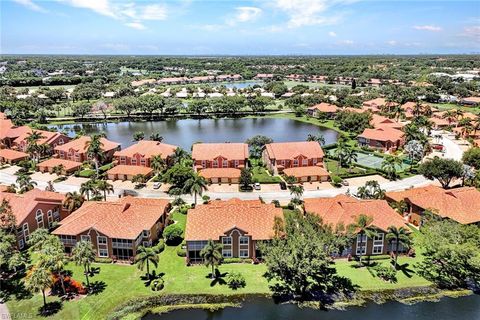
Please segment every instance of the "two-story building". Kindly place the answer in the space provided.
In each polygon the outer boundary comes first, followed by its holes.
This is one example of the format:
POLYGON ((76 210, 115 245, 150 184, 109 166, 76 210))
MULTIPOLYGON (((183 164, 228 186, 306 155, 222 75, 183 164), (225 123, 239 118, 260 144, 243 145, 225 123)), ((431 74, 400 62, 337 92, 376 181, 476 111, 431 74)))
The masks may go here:
MULTIPOLYGON (((79 162, 83 162, 89 159, 87 155, 88 146, 88 142, 92 141, 90 136, 83 136, 66 143, 58 146, 53 149, 58 158, 68 160, 79 162)), ((101 148, 103 152, 103 160, 106 162, 112 161, 114 153, 120 150, 120 144, 106 139, 105 137, 100 139, 101 144, 101 148)))
POLYGON ((210 183, 238 183, 241 169, 247 167, 248 165, 249 152, 248 145, 244 143, 198 143, 193 145, 192 150, 192 156, 194 168, 199 174, 204 176, 210 183))
POLYGON ((222 254, 224 258, 249 258, 254 259, 261 258, 261 253, 258 248, 258 243, 262 241, 267 241, 273 238, 274 234, 274 225, 276 217, 283 220, 283 212, 281 208, 276 208, 274 204, 265 204, 258 200, 246 200, 233 199, 225 201, 216 200, 204 205, 200 205, 188 211, 185 236, 187 247, 187 262, 192 263, 198 263, 202 262, 200 252, 210 239, 223 245, 222 254))
MULTIPOLYGON (((361 200, 345 195, 339 195, 332 198, 313 198, 304 200, 304 211, 321 217, 324 224, 330 225, 334 228, 341 225, 346 228, 350 228, 349 226, 355 225, 356 219, 363 214, 371 217, 372 221, 369 227, 376 231, 376 236, 369 238, 364 234, 358 234, 349 248, 337 253, 339 257, 365 255, 364 256, 387 254, 395 249, 395 242, 390 242, 386 239, 386 235, 390 226, 408 228, 406 222, 396 211, 391 208, 385 200, 361 200)), ((399 248, 404 252, 408 248, 399 248)))
POLYGON ((322 103, 312 106, 307 109, 307 113, 312 116, 317 118, 322 116, 322 115, 326 118, 333 118, 338 111, 340 111, 338 107, 332 104, 331 104, 323 102, 322 103))
POLYGON ((396 151, 404 145, 405 141, 405 135, 403 131, 396 129, 388 127, 379 127, 373 129, 367 128, 357 137, 359 146, 364 146, 369 147, 374 149, 383 150, 384 152, 391 151, 396 151))
POLYGON ((51 233, 59 237, 64 245, 66 254, 70 254, 78 241, 91 241, 98 257, 105 258, 111 258, 115 260, 131 260, 136 256, 136 251, 139 246, 151 246, 157 241, 165 225, 170 207, 169 200, 125 197, 115 202, 86 202, 77 210, 61 222, 59 227, 51 233))
POLYGON ((176 146, 156 141, 145 140, 141 140, 135 144, 122 150, 116 151, 114 154, 115 161, 120 165, 141 166, 147 167, 151 167, 151 161, 152 157, 156 156, 160 156, 165 162, 167 165, 171 160, 171 158, 175 152, 178 147, 176 146))
POLYGON ((59 132, 54 132, 42 130, 33 130, 29 128, 23 131, 13 142, 12 148, 16 149, 23 152, 26 152, 28 147, 28 139, 31 134, 35 132, 41 137, 36 141, 37 145, 41 145, 45 144, 51 147, 52 149, 59 145, 62 145, 70 141, 69 137, 59 132))

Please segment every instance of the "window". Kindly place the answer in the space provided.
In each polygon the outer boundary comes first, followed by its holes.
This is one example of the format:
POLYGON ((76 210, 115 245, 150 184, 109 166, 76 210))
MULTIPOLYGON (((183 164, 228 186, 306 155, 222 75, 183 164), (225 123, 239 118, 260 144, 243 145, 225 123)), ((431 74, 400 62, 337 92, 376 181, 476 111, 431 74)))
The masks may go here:
POLYGON ((228 166, 228 161, 227 160, 223 160, 222 166, 223 168, 227 168, 228 166))
POLYGON ((131 165, 136 165, 137 161, 135 158, 131 158, 131 165))
POLYGON ((151 245, 151 241, 143 241, 142 244, 143 247, 150 247, 151 245))
POLYGON ((19 249, 23 249, 25 244, 23 239, 19 239, 18 243, 19 247, 19 249))
POLYGON ((230 249, 222 249, 222 253, 223 257, 228 258, 232 257, 232 250, 230 249))
POLYGON ((242 258, 248 258, 249 256, 249 250, 247 249, 241 249, 239 252, 239 257, 242 258))
POLYGON ((143 230, 143 237, 146 238, 150 236, 150 231, 148 230, 143 230))
POLYGON ((141 166, 145 166, 146 164, 146 160, 145 159, 141 159, 140 162, 141 166))
POLYGON ((42 210, 38 209, 36 212, 36 220, 38 228, 42 228, 43 226, 43 214, 42 210))
POLYGON ((108 249, 103 248, 100 248, 98 249, 99 257, 108 257, 108 249))
POLYGON ((98 236, 97 239, 98 245, 107 245, 107 237, 103 236, 98 236))
POLYGON ((202 167, 205 168, 206 168, 206 160, 202 160, 201 163, 202 167))
POLYGON ((298 166, 298 159, 295 159, 293 162, 293 166, 296 167, 298 166))
POLYGON ((24 236, 26 240, 28 240, 29 234, 29 225, 26 223, 24 223, 23 226, 23 236, 24 236))
POLYGON ((365 234, 361 235, 357 235, 357 240, 356 253, 357 255, 362 254, 362 255, 366 253, 367 243, 367 237, 365 234))
POLYGON ((90 242, 91 240, 90 235, 81 235, 81 241, 88 241, 90 242))
POLYGON ((53 217, 52 212, 50 209, 47 213, 48 226, 51 227, 53 222, 53 217))
POLYGON ((121 158, 120 156, 120 163, 122 164, 126 164, 126 157, 122 156, 121 158))
POLYGON ((313 160, 313 165, 316 165, 317 164, 317 160, 315 157, 313 160))
POLYGON ((308 166, 308 159, 303 159, 302 162, 303 167, 304 166, 308 166))
POLYGON ((214 160, 213 163, 213 167, 218 167, 218 160, 214 160))
POLYGON ((57 208, 56 208, 53 213, 53 216, 56 221, 58 221, 60 217, 59 209, 57 208))
POLYGON ((373 244, 372 253, 375 254, 381 254, 383 253, 384 239, 384 235, 385 234, 381 233, 379 234, 373 238, 373 244))
POLYGON ((239 239, 239 244, 242 245, 248 245, 249 243, 249 238, 245 236, 241 236, 239 239))
POLYGON ((230 237, 222 237, 222 244, 227 245, 231 245, 232 243, 232 238, 230 237))
POLYGON ((64 142, 63 138, 60 138, 59 141, 58 141, 61 146, 62 144, 63 146, 64 142))
POLYGON ((237 160, 235 160, 234 163, 235 168, 237 168, 239 164, 239 161, 237 160))

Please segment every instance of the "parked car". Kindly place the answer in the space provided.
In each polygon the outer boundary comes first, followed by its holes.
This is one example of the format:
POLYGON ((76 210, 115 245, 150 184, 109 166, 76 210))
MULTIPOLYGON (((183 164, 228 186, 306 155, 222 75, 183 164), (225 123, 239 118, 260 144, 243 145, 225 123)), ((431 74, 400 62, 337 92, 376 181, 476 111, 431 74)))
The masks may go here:
POLYGON ((254 189, 257 190, 261 190, 261 186, 260 183, 255 183, 254 185, 254 189))
POLYGON ((159 182, 155 182, 153 185, 153 189, 159 189, 161 185, 161 183, 159 182))
POLYGON ((341 184, 344 186, 349 186, 349 182, 346 180, 342 180, 341 184))
POLYGON ((287 187, 286 183, 282 181, 282 182, 279 183, 281 190, 286 190, 287 188, 287 187))

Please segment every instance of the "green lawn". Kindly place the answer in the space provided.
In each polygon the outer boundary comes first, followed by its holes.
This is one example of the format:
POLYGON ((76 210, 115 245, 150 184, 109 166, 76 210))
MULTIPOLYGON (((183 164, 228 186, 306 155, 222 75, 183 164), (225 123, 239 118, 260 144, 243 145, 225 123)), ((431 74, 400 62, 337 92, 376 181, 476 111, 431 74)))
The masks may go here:
POLYGON ((351 168, 351 169, 338 166, 338 161, 331 159, 326 159, 324 160, 327 170, 330 172, 336 175, 343 176, 347 176, 351 174, 355 174, 366 173, 368 170, 362 168, 356 167, 351 168))
POLYGON ((264 168, 263 167, 255 166, 252 170, 252 177, 254 181, 261 183, 269 184, 273 184, 281 182, 283 180, 279 177, 270 175, 268 171, 264 168))

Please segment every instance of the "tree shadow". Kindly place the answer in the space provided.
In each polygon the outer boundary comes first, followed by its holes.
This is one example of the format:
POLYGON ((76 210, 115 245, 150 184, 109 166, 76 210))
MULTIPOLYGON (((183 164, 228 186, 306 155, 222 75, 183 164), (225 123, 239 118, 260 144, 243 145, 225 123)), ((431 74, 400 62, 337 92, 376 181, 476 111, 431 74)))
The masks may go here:
POLYGON ((0 283, 1 288, 0 293, 0 299, 5 302, 10 300, 13 296, 17 300, 30 299, 32 296, 31 292, 26 289, 22 280, 25 275, 24 272, 20 272, 7 279, 3 278, 1 284, 0 283))
POLYGON ((91 282, 88 288, 88 293, 94 295, 96 295, 104 291, 107 285, 106 284, 104 281, 93 281, 95 282, 91 282))
POLYGON ((50 302, 46 304, 46 305, 39 308, 39 312, 38 315, 43 317, 47 317, 55 314, 62 309, 63 305, 60 301, 53 301, 55 302, 50 302))
POLYGON ((217 269, 215 269, 214 275, 213 279, 211 273, 210 273, 205 277, 212 280, 210 284, 210 287, 213 287, 218 284, 219 285, 225 285, 226 283, 227 282, 223 279, 228 275, 228 272, 222 273, 217 269))
MULTIPOLYGON (((409 263, 405 263, 402 265, 398 264, 398 268, 397 271, 401 271, 406 277, 411 278, 415 272, 415 271, 409 268, 409 263)), ((394 261, 393 264, 394 266, 394 261)))
POLYGON ((102 268, 99 267, 90 267, 89 274, 90 277, 94 277, 93 276, 100 273, 100 269, 102 268))
POLYGON ((165 274, 166 273, 161 272, 157 275, 155 270, 153 270, 151 274, 146 274, 140 277, 141 280, 144 281, 145 287, 149 287, 154 280, 162 278, 165 274))

